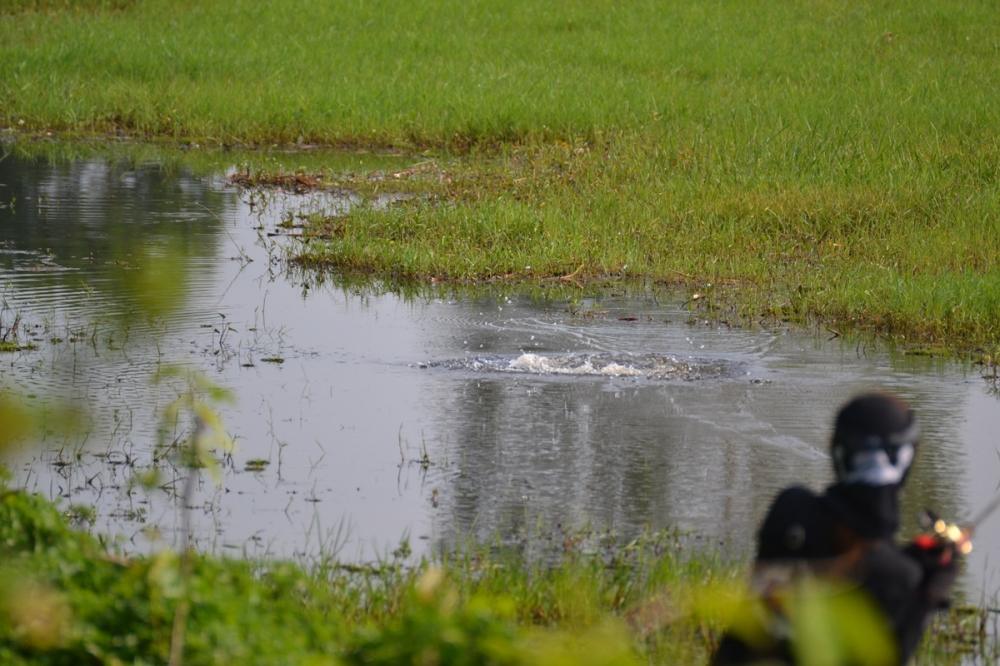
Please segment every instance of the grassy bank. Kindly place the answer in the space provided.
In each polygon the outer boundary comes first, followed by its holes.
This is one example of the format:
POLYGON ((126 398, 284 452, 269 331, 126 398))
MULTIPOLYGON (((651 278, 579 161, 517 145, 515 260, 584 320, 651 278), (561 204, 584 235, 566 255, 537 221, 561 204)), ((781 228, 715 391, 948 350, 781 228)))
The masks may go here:
POLYGON ((996 103, 1000 22, 992 3, 737 3, 437 3, 433 5, 304 1, 293 11, 244 0, 221 2, 22 2, 0 16, 0 123, 22 132, 118 133, 204 145, 316 144, 432 150, 420 168, 379 182, 357 179, 363 189, 413 189, 431 196, 388 211, 363 210, 320 228, 302 259, 313 265, 408 278, 539 280, 572 274, 579 281, 611 275, 680 283, 726 317, 820 318, 835 330, 858 327, 916 342, 994 353, 1000 334, 1000 203, 1000 107, 996 103))
MULTIPOLYGON (((778 164, 739 167, 740 148, 719 152, 707 145, 689 152, 658 133, 639 140, 631 134, 584 146, 545 146, 511 149, 498 158, 447 163, 438 174, 433 169, 379 185, 383 189, 413 189, 425 195, 387 210, 358 209, 345 219, 312 220, 312 241, 299 252, 304 263, 413 279, 552 281, 564 275, 579 283, 595 278, 649 279, 683 286, 714 314, 735 322, 775 318, 800 322, 819 317, 831 330, 865 329, 907 342, 992 350, 1000 339, 1000 226, 998 186, 930 165, 913 169, 904 183, 879 184, 881 177, 844 174, 839 180, 787 178, 778 164)), ((996 162, 995 147, 975 147, 983 162, 996 162)))
MULTIPOLYGON (((719 634, 720 622, 739 587, 739 572, 707 556, 681 557, 672 534, 649 535, 626 546, 601 545, 586 551, 567 541, 562 559, 544 566, 481 548, 410 567, 395 559, 370 567, 346 566, 323 560, 308 568, 288 562, 254 562, 195 556, 188 562, 168 550, 154 556, 125 558, 109 555, 95 538, 68 528, 65 518, 48 503, 19 491, 0 493, 0 618, 0 658, 6 664, 165 664, 183 646, 184 664, 591 664, 610 665, 703 663, 719 634)), ((983 611, 958 609, 936 625, 923 649, 920 663, 951 664, 975 652, 987 658, 993 648, 981 636, 983 611)))

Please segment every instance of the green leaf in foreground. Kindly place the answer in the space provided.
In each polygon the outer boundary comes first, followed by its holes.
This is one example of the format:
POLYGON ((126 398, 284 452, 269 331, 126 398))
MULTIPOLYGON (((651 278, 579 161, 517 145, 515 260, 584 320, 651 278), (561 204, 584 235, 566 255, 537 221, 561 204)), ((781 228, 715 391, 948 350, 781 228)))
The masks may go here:
MULTIPOLYGON (((391 562, 367 567, 326 561, 311 567, 284 561, 253 561, 193 555, 185 585, 181 557, 170 550, 147 556, 125 557, 108 553, 94 536, 70 529, 61 513, 47 501, 20 491, 0 490, 0 614, 0 663, 44 665, 107 663, 163 664, 169 655, 172 619, 179 603, 190 602, 184 653, 186 664, 421 664, 431 660, 439 664, 662 664, 703 663, 739 602, 742 574, 704 553, 680 554, 674 534, 649 534, 629 544, 601 547, 587 554, 571 550, 546 565, 479 546, 407 569, 391 562)), ((930 633, 920 663, 949 664, 972 648, 987 662, 997 654, 991 640, 974 637, 983 612, 958 609, 948 623, 930 633)), ((880 655, 870 637, 867 616, 824 604, 807 614, 805 631, 829 628, 825 614, 835 612, 849 619, 843 634, 863 644, 870 655, 880 655)))

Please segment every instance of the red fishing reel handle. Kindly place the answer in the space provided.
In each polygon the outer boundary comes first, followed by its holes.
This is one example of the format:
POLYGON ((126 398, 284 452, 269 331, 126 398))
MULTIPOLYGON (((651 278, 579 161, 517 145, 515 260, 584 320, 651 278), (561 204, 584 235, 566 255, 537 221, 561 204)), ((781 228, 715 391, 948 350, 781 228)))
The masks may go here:
POLYGON ((928 526, 932 531, 917 535, 912 542, 915 547, 928 554, 934 553, 938 554, 940 564, 947 565, 959 555, 968 555, 972 550, 972 528, 962 527, 956 524, 950 524, 928 512, 927 517, 928 526))
POLYGON ((928 562, 934 562, 936 566, 947 567, 953 562, 958 551, 958 544, 955 543, 937 534, 923 533, 914 537, 911 543, 916 549, 922 553, 921 557, 928 562))
POLYGON ((941 546, 941 540, 935 535, 923 533, 916 536, 913 540, 913 544, 922 550, 931 551, 941 546))

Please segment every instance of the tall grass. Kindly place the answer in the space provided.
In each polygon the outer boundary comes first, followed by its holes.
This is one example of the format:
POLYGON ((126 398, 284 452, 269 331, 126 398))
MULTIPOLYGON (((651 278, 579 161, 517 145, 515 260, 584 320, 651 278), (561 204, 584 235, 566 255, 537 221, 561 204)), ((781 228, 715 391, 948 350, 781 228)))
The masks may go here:
POLYGON ((122 11, 73 12, 63 15, 16 13, 0 18, 0 122, 28 127, 105 131, 114 129, 216 141, 451 144, 596 135, 610 128, 661 127, 680 137, 733 155, 732 170, 753 167, 757 157, 780 156, 793 178, 851 173, 871 154, 891 155, 909 148, 913 162, 949 154, 960 159, 963 143, 992 137, 997 118, 997 16, 990 2, 835 3, 827 2, 664 3, 447 1, 412 3, 305 0, 291 10, 278 4, 239 0, 195 2, 141 0, 122 11))

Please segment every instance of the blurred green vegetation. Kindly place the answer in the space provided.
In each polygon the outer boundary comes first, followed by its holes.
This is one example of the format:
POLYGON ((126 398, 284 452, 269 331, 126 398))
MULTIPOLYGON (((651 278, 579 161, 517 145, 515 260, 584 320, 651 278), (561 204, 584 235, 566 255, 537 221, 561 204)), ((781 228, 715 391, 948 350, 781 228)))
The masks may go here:
MULTIPOLYGON (((641 655, 623 616, 609 611, 631 607, 652 586, 690 584, 732 575, 723 567, 687 563, 662 550, 667 543, 651 537, 610 561, 573 554, 553 568, 488 558, 485 551, 410 569, 394 559, 372 567, 343 567, 333 562, 317 562, 312 569, 285 562, 255 562, 195 556, 188 584, 184 585, 179 556, 169 551, 146 557, 118 557, 108 554, 96 538, 71 530, 54 507, 37 497, 7 489, 0 497, 0 546, 6 622, 0 624, 0 661, 14 664, 163 663, 168 656, 173 614, 186 589, 190 599, 185 664, 422 663, 465 664, 578 663, 635 664, 641 655)), ((695 638, 697 625, 676 620, 657 630, 657 635, 689 636, 689 644, 670 644, 670 653, 694 658, 705 651, 705 642, 695 638)))
MULTIPOLYGON (((648 534, 628 544, 568 549, 554 562, 527 562, 513 551, 481 546, 412 566, 395 557, 369 566, 344 564, 325 558, 306 566, 284 561, 255 561, 191 555, 190 572, 184 573, 182 557, 170 550, 147 556, 116 557, 96 538, 69 528, 64 517, 47 501, 17 490, 0 491, 0 661, 9 664, 157 664, 168 660, 175 611, 182 601, 190 604, 183 663, 300 664, 703 664, 724 626, 733 620, 744 589, 740 570, 703 553, 681 553, 674 533, 648 534)), ((852 635, 865 650, 865 663, 878 663, 877 637, 863 607, 844 595, 807 596, 810 643, 802 649, 823 650, 824 663, 844 663, 828 657, 853 657, 843 642, 830 652, 830 641, 852 635)), ((959 608, 934 628, 922 650, 920 664, 957 664, 974 654, 986 659, 996 655, 994 642, 979 632, 986 612, 959 608)))
POLYGON ((16 391, 0 386, 0 473, 4 470, 2 461, 18 447, 31 445, 51 434, 63 434, 78 432, 82 422, 82 412, 79 407, 65 402, 55 403, 46 401, 26 400, 16 391))
POLYGON ((0 392, 0 424, 4 424, 0 430, 0 454, 4 453, 11 446, 26 439, 35 433, 36 421, 30 409, 12 395, 6 392, 0 392))

